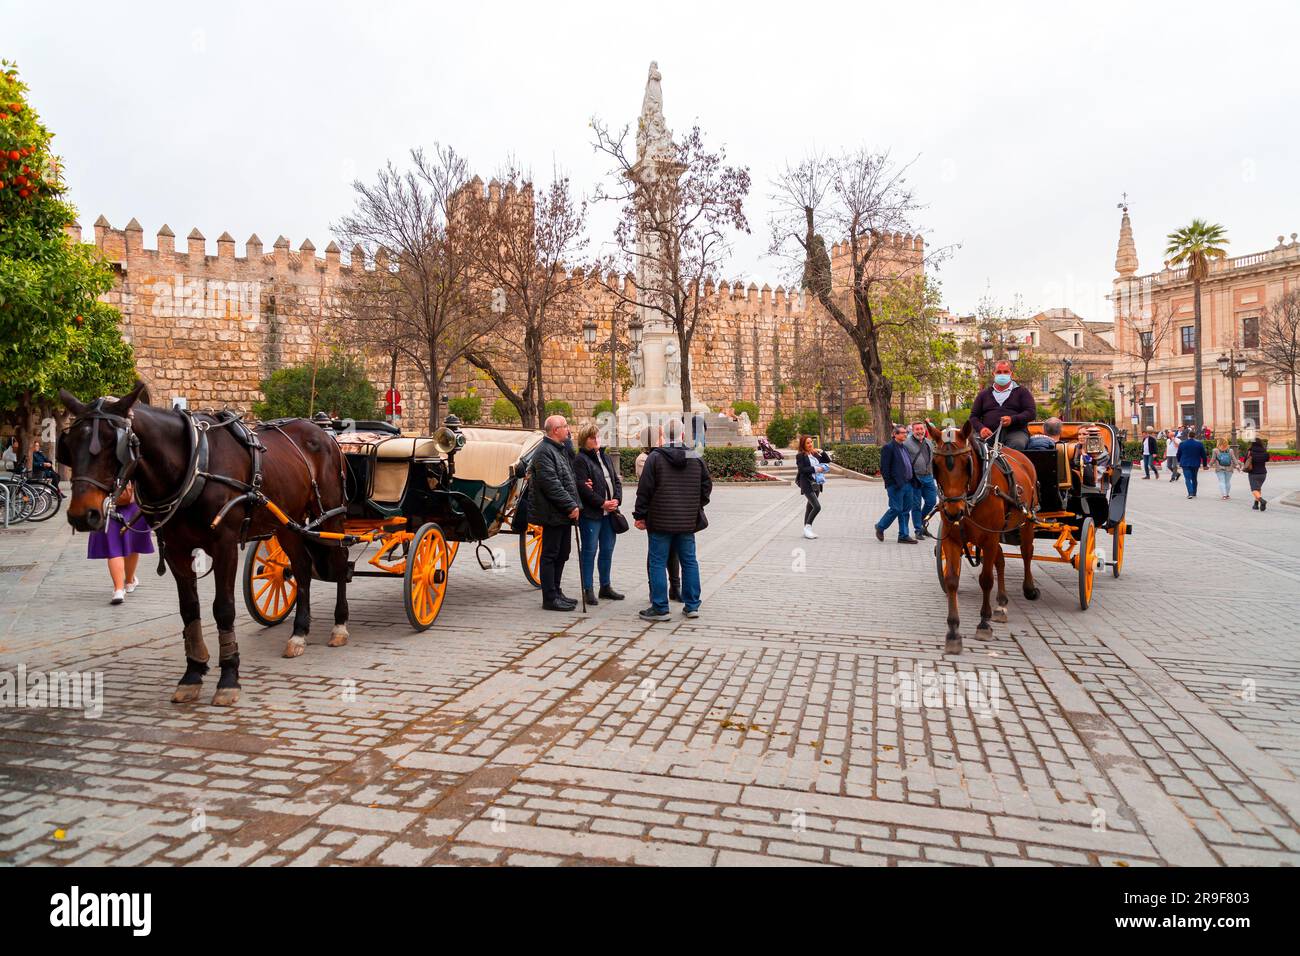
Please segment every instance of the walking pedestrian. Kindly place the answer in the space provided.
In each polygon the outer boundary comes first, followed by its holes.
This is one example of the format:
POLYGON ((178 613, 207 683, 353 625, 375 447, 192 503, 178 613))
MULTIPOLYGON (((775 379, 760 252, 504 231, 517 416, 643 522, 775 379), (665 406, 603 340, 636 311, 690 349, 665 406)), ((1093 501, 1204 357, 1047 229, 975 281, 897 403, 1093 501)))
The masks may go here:
POLYGON ((1179 443, 1177 462, 1183 472, 1183 476, 1189 499, 1193 499, 1197 496, 1198 474, 1199 470, 1208 466, 1208 456, 1204 445, 1189 431, 1189 436, 1179 443))
POLYGON ((1244 469, 1248 475, 1249 487, 1254 499, 1251 510, 1266 511, 1267 502, 1262 496, 1262 488, 1267 476, 1267 463, 1270 459, 1266 436, 1257 435, 1249 447, 1243 463, 1244 469))
POLYGON ((530 464, 529 499, 531 522, 543 527, 540 572, 544 610, 571 611, 578 605, 576 601, 566 596, 562 590, 562 578, 564 566, 571 554, 572 530, 580 515, 580 501, 573 466, 572 439, 569 426, 563 415, 553 415, 544 420, 545 435, 530 464))
POLYGON ((1158 445, 1153 426, 1147 426, 1141 442, 1141 449, 1144 472, 1142 480, 1149 480, 1154 472, 1158 478, 1159 471, 1155 466, 1158 450, 1158 445))
POLYGON ((1230 490, 1233 473, 1240 467, 1237 459, 1229 448, 1229 439, 1221 436, 1217 441, 1212 463, 1218 481, 1222 500, 1230 500, 1230 490))
POLYGON ((598 426, 590 423, 579 432, 578 441, 579 452, 575 459, 574 470, 582 509, 579 519, 580 545, 580 568, 585 601, 588 606, 596 606, 598 599, 594 587, 594 573, 598 562, 600 583, 599 598, 622 600, 625 596, 612 588, 611 573, 617 532, 627 529, 626 518, 620 522, 614 517, 624 499, 621 478, 604 449, 600 447, 598 426))
POLYGON ((813 540, 819 536, 813 532, 812 525, 821 509, 820 494, 824 485, 825 475, 829 470, 829 456, 822 450, 814 447, 813 435, 801 435, 796 443, 797 453, 796 458, 797 472, 796 481, 801 493, 806 498, 803 537, 813 540))
MULTIPOLYGON (((660 426, 654 432, 647 426, 642 432, 643 449, 636 459, 635 466, 635 474, 639 482, 650 454, 654 449, 663 445, 663 430, 660 426)), ((674 545, 670 545, 666 564, 669 586, 669 601, 682 603, 680 562, 674 545)), ((649 574, 650 559, 647 553, 647 574, 649 574)))
POLYGON ((1175 431, 1169 430, 1166 436, 1165 457, 1170 476, 1170 482, 1176 481, 1180 476, 1178 460, 1178 451, 1181 440, 1175 431))
POLYGON ((911 435, 907 438, 904 447, 910 459, 914 475, 918 483, 913 492, 912 527, 914 536, 919 539, 932 537, 925 524, 925 518, 933 511, 938 499, 937 483, 932 472, 934 443, 928 436, 925 422, 913 422, 911 428, 911 435))
POLYGON ((669 620, 669 601, 666 572, 668 553, 674 545, 680 559, 684 616, 691 619, 699 616, 701 582, 694 535, 708 525, 704 510, 711 496, 712 482, 701 454, 685 445, 685 426, 679 420, 670 419, 667 424, 666 443, 649 454, 639 482, 633 515, 637 528, 649 533, 649 585, 651 605, 640 612, 640 618, 649 621, 669 620))
POLYGON ((90 533, 87 556, 91 560, 106 559, 113 587, 111 605, 124 604, 125 595, 134 592, 140 584, 136 574, 140 554, 154 554, 154 547, 150 530, 134 499, 134 487, 129 483, 118 498, 111 518, 102 529, 90 533))
POLYGON ((878 540, 883 541, 885 531, 897 518, 899 526, 898 543, 903 544, 917 544, 917 539, 909 535, 909 524, 912 508, 912 494, 917 485, 910 459, 904 447, 908 434, 906 426, 899 424, 894 426, 891 439, 881 450, 880 474, 884 481, 888 500, 888 508, 875 525, 875 533, 878 540))

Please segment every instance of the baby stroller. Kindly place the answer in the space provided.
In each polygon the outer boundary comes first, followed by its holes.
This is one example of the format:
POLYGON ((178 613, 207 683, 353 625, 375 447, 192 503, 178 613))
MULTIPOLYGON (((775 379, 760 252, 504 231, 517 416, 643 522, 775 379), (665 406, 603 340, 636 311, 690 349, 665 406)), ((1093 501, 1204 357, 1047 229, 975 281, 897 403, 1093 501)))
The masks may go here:
POLYGON ((784 458, 781 452, 765 437, 758 437, 758 447, 761 453, 764 462, 773 462, 784 463, 784 458))

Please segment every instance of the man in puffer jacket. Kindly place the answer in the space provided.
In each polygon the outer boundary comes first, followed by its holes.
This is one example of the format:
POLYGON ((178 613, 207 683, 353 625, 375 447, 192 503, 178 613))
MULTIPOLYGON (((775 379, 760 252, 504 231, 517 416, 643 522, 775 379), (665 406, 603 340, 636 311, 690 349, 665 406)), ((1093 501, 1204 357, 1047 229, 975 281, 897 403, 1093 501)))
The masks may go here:
POLYGON ((544 610, 572 611, 578 603, 565 595, 561 588, 563 568, 570 555, 574 527, 580 512, 579 494, 573 467, 572 439, 567 421, 562 415, 552 415, 545 422, 545 437, 535 452, 530 465, 529 500, 530 522, 543 527, 540 573, 544 610))
POLYGON ((640 612, 640 618, 649 621, 669 621, 668 587, 666 565, 670 548, 675 548, 681 565, 682 591, 685 618, 697 618, 701 599, 700 573, 696 553, 695 533, 707 526, 704 510, 710 499, 712 483, 701 455, 685 445, 685 427, 680 420, 670 419, 666 426, 666 444, 651 451, 639 481, 633 515, 637 528, 649 532, 649 583, 651 606, 640 612))

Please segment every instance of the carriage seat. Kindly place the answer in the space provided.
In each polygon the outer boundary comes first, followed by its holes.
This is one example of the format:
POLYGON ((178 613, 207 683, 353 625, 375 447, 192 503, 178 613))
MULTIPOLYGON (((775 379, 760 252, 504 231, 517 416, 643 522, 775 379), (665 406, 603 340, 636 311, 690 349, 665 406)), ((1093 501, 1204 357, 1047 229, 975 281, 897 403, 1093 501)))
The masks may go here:
POLYGON ((485 485, 498 486, 506 484, 510 479, 511 468, 523 457, 535 449, 542 439, 541 433, 532 431, 482 428, 462 428, 461 432, 465 437, 465 444, 455 455, 455 477, 462 481, 482 481, 485 485))

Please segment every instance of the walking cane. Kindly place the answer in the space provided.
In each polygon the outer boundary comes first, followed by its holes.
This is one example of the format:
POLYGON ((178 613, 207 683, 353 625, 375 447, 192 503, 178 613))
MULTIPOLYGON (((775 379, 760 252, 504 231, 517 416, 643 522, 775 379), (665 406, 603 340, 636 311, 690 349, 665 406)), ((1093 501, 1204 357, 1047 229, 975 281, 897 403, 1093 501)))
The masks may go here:
MULTIPOLYGON (((579 565, 581 568, 581 539, 579 526, 577 521, 575 521, 573 527, 575 535, 575 539, 578 549, 578 555, 579 565)), ((585 595, 586 591, 580 578, 579 583, 581 606, 581 613, 587 614, 587 607, 585 595)))

